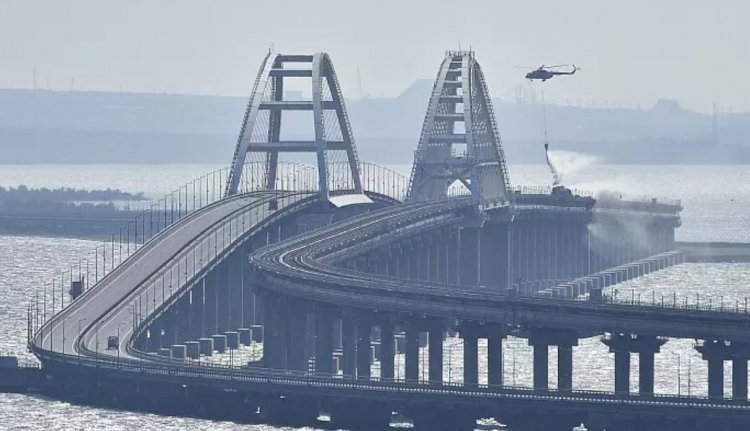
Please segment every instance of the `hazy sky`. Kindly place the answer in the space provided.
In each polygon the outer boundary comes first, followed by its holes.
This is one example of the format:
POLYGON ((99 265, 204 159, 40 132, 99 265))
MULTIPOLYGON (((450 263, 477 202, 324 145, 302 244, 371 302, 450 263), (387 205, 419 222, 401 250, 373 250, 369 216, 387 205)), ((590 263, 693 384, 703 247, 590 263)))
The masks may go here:
POLYGON ((35 65, 38 88, 68 89, 74 76, 76 89, 209 94, 246 96, 261 60, 271 43, 281 52, 329 51, 347 97, 358 97, 357 71, 359 67, 363 92, 375 96, 400 94, 415 78, 433 78, 446 49, 473 47, 495 95, 511 99, 515 87, 524 84, 524 71, 517 66, 576 62, 584 70, 575 77, 551 81, 546 87, 547 98, 561 102, 597 100, 650 106, 659 97, 675 98, 689 108, 709 112, 715 99, 722 110, 750 110, 750 0, 641 0, 619 1, 587 0, 478 1, 470 0, 384 0, 212 1, 0 0, 0 88, 31 88, 35 65))

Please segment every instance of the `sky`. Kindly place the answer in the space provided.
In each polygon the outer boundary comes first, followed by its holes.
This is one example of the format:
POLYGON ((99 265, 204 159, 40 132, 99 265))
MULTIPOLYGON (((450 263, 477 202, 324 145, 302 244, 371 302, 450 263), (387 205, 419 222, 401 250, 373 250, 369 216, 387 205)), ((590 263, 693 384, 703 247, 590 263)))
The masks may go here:
POLYGON ((446 49, 473 48, 495 96, 511 100, 518 88, 528 88, 522 67, 575 62, 583 70, 573 77, 556 78, 545 85, 546 100, 562 104, 651 107, 659 98, 677 99, 683 107, 709 113, 715 101, 720 112, 750 111, 750 3, 746 0, 632 0, 625 2, 593 0, 554 0, 516 1, 494 0, 386 0, 368 1, 346 0, 205 0, 117 0, 0 0, 0 88, 33 88, 35 68, 37 88, 57 90, 101 90, 247 96, 262 59, 270 47, 285 53, 329 52, 347 98, 397 96, 417 78, 433 79, 446 49))

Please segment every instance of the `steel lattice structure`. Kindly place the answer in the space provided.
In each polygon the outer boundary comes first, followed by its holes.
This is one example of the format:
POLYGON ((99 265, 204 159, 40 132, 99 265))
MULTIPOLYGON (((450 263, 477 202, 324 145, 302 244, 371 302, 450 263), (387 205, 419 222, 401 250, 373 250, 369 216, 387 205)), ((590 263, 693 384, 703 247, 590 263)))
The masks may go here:
POLYGON ((489 93, 483 73, 472 51, 448 51, 442 63, 437 76, 423 125, 422 131, 412 170, 408 200, 435 200, 445 197, 454 182, 459 181, 469 189, 474 205, 481 210, 504 205, 511 201, 512 197, 504 155, 489 93))
POLYGON ((277 172, 280 152, 316 152, 318 169, 318 185, 321 198, 328 199, 330 190, 349 190, 355 193, 362 193, 359 165, 354 139, 341 90, 330 57, 325 53, 317 53, 310 55, 286 55, 268 52, 257 75, 236 146, 227 183, 227 195, 237 194, 240 185, 245 164, 248 160, 265 166, 265 187, 270 190, 277 189, 277 172), (313 111, 314 140, 284 140, 281 135, 283 114, 287 111, 313 111), (310 78, 312 98, 308 100, 284 100, 284 78, 310 78), (341 166, 343 160, 345 169, 331 169, 334 164, 341 166))

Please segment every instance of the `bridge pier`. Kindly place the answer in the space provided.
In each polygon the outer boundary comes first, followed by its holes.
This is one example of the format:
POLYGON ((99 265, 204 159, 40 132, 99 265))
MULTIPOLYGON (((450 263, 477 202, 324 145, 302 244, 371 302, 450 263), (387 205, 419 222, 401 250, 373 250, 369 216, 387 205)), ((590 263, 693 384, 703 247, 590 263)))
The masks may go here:
POLYGON ((548 390, 549 348, 549 346, 558 346, 558 381, 557 386, 559 391, 572 391, 572 372, 573 368, 572 353, 572 347, 578 345, 578 334, 573 331, 568 331, 538 328, 531 331, 528 340, 528 344, 533 347, 533 387, 537 390, 548 390))
POLYGON ((204 300, 203 281, 200 281, 190 289, 190 319, 191 333, 195 339, 202 337, 204 334, 203 316, 204 312, 204 300))
POLYGON ((731 358, 731 353, 730 346, 723 341, 707 340, 701 345, 696 346, 696 350, 702 354, 703 359, 708 362, 708 398, 719 399, 724 399, 724 360, 731 358))
POLYGON ((495 291, 499 291, 510 286, 510 275, 511 269, 510 262, 512 230, 509 223, 488 222, 481 228, 480 249, 479 255, 480 263, 480 285, 487 287, 495 291))
POLYGON ((488 373, 488 384, 490 385, 503 386, 503 358, 502 354, 504 334, 500 335, 492 335, 487 338, 487 351, 488 373))
POLYGON ((270 368, 283 369, 287 369, 287 341, 288 309, 285 303, 279 298, 270 294, 264 297, 264 305, 266 309, 264 325, 264 362, 266 367, 270 368))
POLYGON ((175 308, 174 312, 175 316, 175 331, 176 333, 175 338, 176 342, 183 342, 192 339, 190 320, 190 294, 185 294, 178 298, 174 306, 175 308))
POLYGON ((430 383, 436 385, 442 384, 443 378, 443 343, 444 325, 440 322, 431 324, 428 333, 428 350, 429 354, 428 377, 430 383))
POLYGON ((227 259, 227 275, 229 303, 228 311, 229 330, 234 330, 243 327, 244 292, 242 283, 243 259, 244 254, 242 246, 231 254, 227 259))
POLYGON ((602 342, 608 346, 611 353, 615 353, 615 390, 617 394, 625 395, 630 393, 630 353, 639 353, 639 396, 654 396, 654 355, 659 352, 661 347, 667 340, 654 336, 623 334, 612 334, 608 337, 603 338, 602 342))
POLYGON ((372 322, 368 315, 358 318, 356 328, 357 368, 357 378, 364 379, 369 379, 371 375, 371 342, 372 322))
POLYGON ((232 302, 230 291, 229 275, 231 271, 231 258, 227 258, 219 263, 215 270, 217 273, 217 329, 216 333, 223 333, 231 329, 230 325, 232 302))
POLYGON ((342 332, 343 367, 341 366, 344 376, 354 378, 356 375, 356 343, 355 320, 349 312, 345 312, 341 322, 342 332))
POLYGON ((460 283, 459 276, 459 235, 458 230, 452 229, 445 233, 444 244, 446 283, 450 285, 456 285, 460 283))
POLYGON ((750 345, 739 343, 711 340, 706 340, 695 348, 701 353, 704 360, 708 361, 708 392, 709 398, 718 399, 724 399, 724 361, 732 360, 732 399, 742 401, 747 401, 748 397, 748 378, 747 367, 750 356, 750 345))
POLYGON ((384 321, 380 323, 381 347, 381 379, 393 379, 394 375, 395 342, 394 335, 394 326, 392 322, 388 321, 384 321))
POLYGON ((478 335, 473 328, 462 328, 459 334, 463 341, 464 385, 469 385, 476 386, 478 383, 478 335))
POLYGON ((411 320, 408 320, 405 326, 405 377, 407 381, 414 383, 419 382, 419 341, 420 331, 417 323, 411 320))
POLYGON ((748 401, 748 357, 745 351, 744 354, 734 356, 732 360, 732 399, 742 401, 748 401))
POLYGON ((286 317, 287 323, 287 336, 286 340, 282 337, 281 341, 287 343, 286 349, 287 353, 287 369, 302 371, 308 371, 308 360, 306 344, 307 326, 307 311, 305 306, 298 301, 288 300, 286 317))
POLYGON ((318 310, 316 314, 315 360, 315 371, 325 373, 334 373, 333 360, 333 333, 334 319, 329 310, 318 310))
POLYGON ((463 227, 459 229, 459 252, 458 261, 459 283, 463 286, 470 286, 475 287, 479 286, 480 264, 480 228, 474 227, 463 227))
POLYGON ((209 336, 218 333, 218 272, 216 267, 204 277, 204 315, 203 336, 209 336))

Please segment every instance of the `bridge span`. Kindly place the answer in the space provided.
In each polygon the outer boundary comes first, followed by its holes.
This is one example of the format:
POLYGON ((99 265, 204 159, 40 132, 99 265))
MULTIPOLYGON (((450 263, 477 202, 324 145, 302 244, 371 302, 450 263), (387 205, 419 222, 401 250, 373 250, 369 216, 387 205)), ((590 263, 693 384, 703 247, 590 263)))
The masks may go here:
POLYGON ((335 72, 328 55, 279 55, 268 53, 255 82, 231 167, 226 176, 191 184, 160 211, 158 205, 134 223, 135 241, 111 241, 95 258, 96 276, 80 269, 69 277, 74 300, 46 319, 47 298, 29 312, 29 345, 50 378, 53 393, 161 412, 289 424, 354 429, 387 429, 396 411, 423 430, 471 430, 479 418, 494 418, 511 426, 512 431, 567 429, 585 422, 589 430, 672 429, 744 429, 750 425, 747 366, 750 355, 750 316, 745 309, 704 309, 684 306, 677 299, 647 303, 619 301, 602 293, 602 288, 682 261, 674 249, 674 229, 680 225, 678 201, 597 198, 560 187, 549 190, 511 188, 485 78, 472 52, 448 52, 439 70, 409 181, 359 161, 335 72), (709 364, 709 398, 654 394, 654 357, 668 337, 698 339, 697 347, 709 364), (572 353, 580 338, 599 336, 615 355, 615 385, 608 393, 577 390, 572 383, 573 361, 572 353), (503 339, 510 335, 526 338, 533 349, 533 388, 517 388, 503 381, 503 339), (286 141, 280 132, 283 111, 312 110, 315 135, 308 140, 286 141), (463 378, 459 383, 443 379, 443 341, 447 333, 457 333, 463 344, 463 378), (262 357, 230 367, 207 364, 201 360, 249 344, 262 345, 262 357), (312 101, 285 100, 282 83, 286 77, 310 78, 312 101), (286 153, 313 153, 318 167, 287 169, 280 159, 286 153), (558 347, 557 385, 549 387, 549 346, 558 347), (723 362, 733 361, 732 398, 724 398, 723 362), (630 354, 639 354, 638 391, 630 390, 630 354), (427 378, 420 378, 420 339, 426 344, 427 378), (479 383, 479 355, 487 357, 487 383, 479 383), (394 375, 396 354, 405 356, 405 376, 394 375), (218 182, 218 198, 202 200, 210 185, 213 197, 218 182), (479 339, 488 339, 486 352, 479 352, 479 339))

